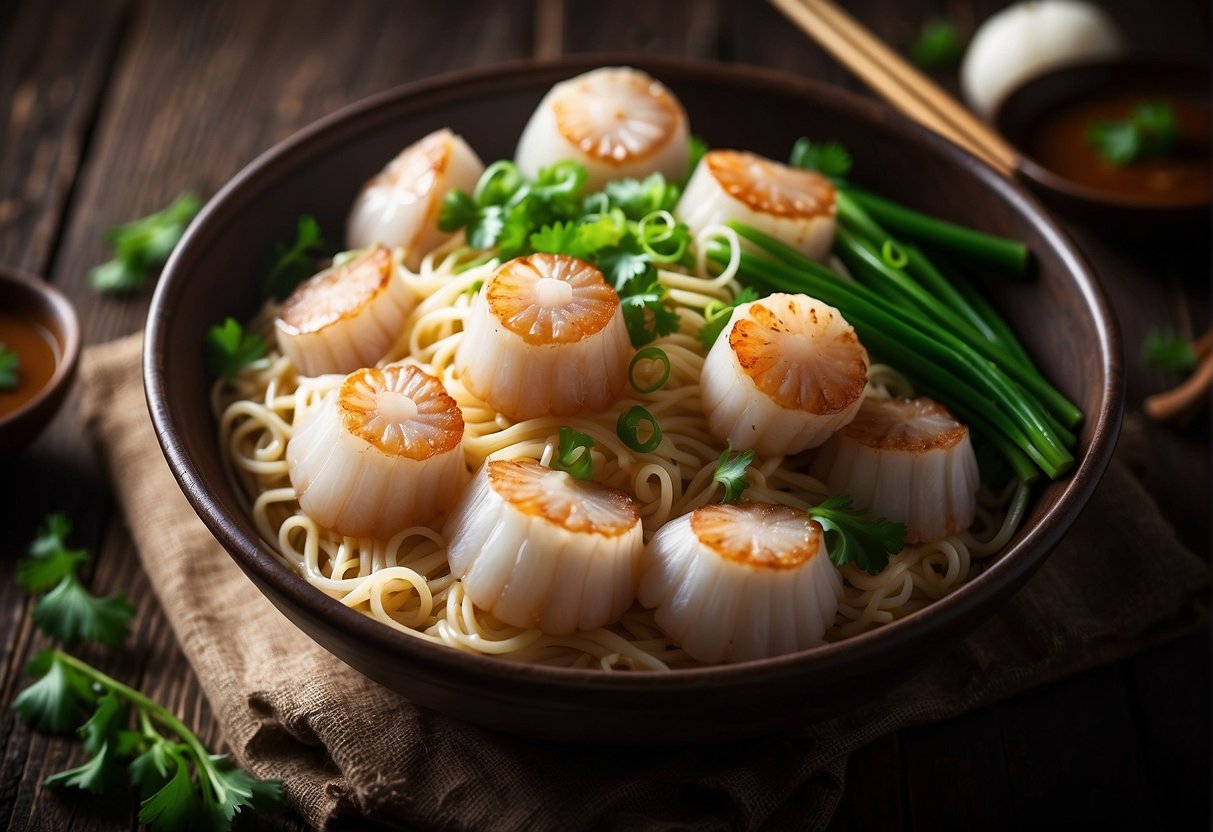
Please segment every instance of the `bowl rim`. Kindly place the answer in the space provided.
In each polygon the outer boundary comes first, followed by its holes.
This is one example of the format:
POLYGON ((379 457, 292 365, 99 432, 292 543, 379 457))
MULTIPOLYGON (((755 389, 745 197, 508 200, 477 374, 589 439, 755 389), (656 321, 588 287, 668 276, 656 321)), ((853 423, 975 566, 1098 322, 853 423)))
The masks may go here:
POLYGON ((935 635, 954 619, 972 612, 1007 585, 1018 586, 1055 546, 1091 496, 1111 458, 1122 417, 1124 384, 1119 333, 1104 293, 1080 253, 1032 195, 973 156, 873 100, 781 70, 689 58, 620 53, 589 53, 550 59, 523 59, 446 73, 381 92, 351 104, 316 121, 259 155, 224 185, 195 218, 171 256, 152 299, 144 342, 143 372, 147 402, 155 432, 173 474, 195 512, 238 564, 272 587, 282 597, 371 648, 420 665, 451 680, 473 678, 485 684, 532 682, 560 688, 621 694, 748 686, 788 676, 790 670, 806 664, 821 672, 863 665, 875 656, 935 635), (493 89, 577 74, 599 66, 638 66, 673 87, 680 81, 713 82, 727 74, 730 84, 751 89, 760 96, 771 91, 815 99, 870 124, 891 121, 898 132, 909 133, 973 175, 1031 224, 1057 255, 1092 315, 1104 377, 1101 408, 1087 417, 1092 432, 1090 449, 1070 474, 1053 509, 997 560, 945 597, 908 616, 862 634, 800 652, 760 660, 659 673, 616 673, 515 663, 439 645, 394 630, 320 592, 279 562, 257 535, 247 535, 234 519, 225 515, 190 460, 166 402, 162 358, 172 297, 194 246, 214 225, 220 234, 227 205, 234 195, 246 199, 274 181, 279 168, 295 168, 309 156, 398 114, 392 108, 423 109, 431 98, 478 97, 493 89))
MULTIPOLYGON (((48 327, 60 343, 60 351, 54 372, 37 393, 22 406, 0 418, 0 432, 43 405, 46 400, 52 396, 72 377, 81 351, 82 333, 78 316, 69 299, 56 287, 44 279, 33 274, 14 268, 0 265, 0 287, 6 285, 35 298, 49 312, 54 324, 48 327)), ((0 288, 0 295, 10 289, 0 288)))
MULTIPOLYGON (((1203 90, 1207 101, 1210 95, 1206 68, 1197 62, 1153 55, 1133 55, 1117 58, 1102 58, 1061 65, 1031 77, 1015 87, 1000 99, 988 119, 1002 135, 1008 135, 1007 122, 1016 105, 1025 98, 1031 99, 1040 90, 1067 78, 1092 79, 1091 89, 1111 89, 1117 77, 1136 76, 1143 73, 1204 80, 1203 90), (1112 80, 1097 80, 1102 74, 1112 80)), ((1120 211, 1145 214, 1169 215, 1208 210, 1213 201, 1213 197, 1151 201, 1135 199, 1075 181, 1041 164, 1018 143, 1014 145, 1020 156, 1018 171, 1022 176, 1041 187, 1071 199, 1120 211)))

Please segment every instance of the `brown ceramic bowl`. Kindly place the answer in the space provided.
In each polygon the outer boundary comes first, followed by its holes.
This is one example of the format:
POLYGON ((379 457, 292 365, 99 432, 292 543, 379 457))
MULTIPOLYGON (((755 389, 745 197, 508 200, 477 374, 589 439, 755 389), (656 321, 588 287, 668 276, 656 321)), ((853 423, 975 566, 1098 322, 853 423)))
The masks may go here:
POLYGON ((1121 416, 1122 384, 1119 341, 1102 293, 1080 256, 1030 196, 972 158, 878 104, 799 77, 754 68, 615 55, 577 57, 554 63, 522 63, 450 75, 385 93, 328 117, 261 156, 223 189, 195 220, 162 276, 150 312, 144 358, 145 383, 154 425, 171 468, 199 516, 266 596, 307 634, 350 665, 420 704, 480 725, 542 738, 619 743, 707 741, 769 732, 798 722, 832 716, 916 669, 997 609, 1029 576, 1074 521, 1098 482, 1112 452, 1121 416), (282 566, 259 536, 222 470, 200 347, 207 327, 229 315, 248 319, 260 305, 255 270, 268 246, 291 234, 300 213, 314 214, 324 228, 339 229, 360 185, 406 144, 444 125, 465 136, 485 160, 510 157, 526 119, 551 84, 601 64, 637 64, 668 84, 687 107, 694 129, 714 145, 746 148, 784 158, 794 139, 805 134, 843 141, 857 160, 855 178, 889 196, 927 210, 1027 241, 1038 269, 1030 282, 1003 281, 991 286, 994 299, 1059 388, 1087 412, 1073 473, 1039 491, 1025 524, 1003 553, 946 599, 882 629, 802 653, 757 662, 655 674, 620 674, 520 665, 436 646, 391 630, 323 595, 282 566))
POLYGON ((81 334, 75 311, 65 296, 44 280, 6 267, 0 267, 0 310, 38 328, 55 353, 55 366, 48 379, 40 385, 37 393, 17 409, 0 418, 0 456, 16 453, 32 442, 52 419, 64 400, 74 378, 80 350, 81 334))
POLYGON ((1069 215, 1122 232, 1132 232, 1153 237, 1161 232, 1179 235, 1207 229, 1210 207, 1209 199, 1178 198, 1148 201, 1076 182, 1032 159, 1038 128, 1053 114, 1065 111, 1076 103, 1109 94, 1139 93, 1147 96, 1161 91, 1199 101, 1207 108, 1211 97, 1208 67, 1169 60, 1141 57, 1071 65, 1044 73, 1019 86, 1000 102, 990 121, 1025 156, 1016 173, 1050 204, 1069 215))

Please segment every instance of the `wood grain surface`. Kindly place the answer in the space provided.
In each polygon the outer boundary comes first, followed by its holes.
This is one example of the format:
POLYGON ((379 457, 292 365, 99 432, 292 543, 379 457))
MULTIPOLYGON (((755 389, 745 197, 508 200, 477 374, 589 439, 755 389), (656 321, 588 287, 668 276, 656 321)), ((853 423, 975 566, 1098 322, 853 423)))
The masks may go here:
MULTIPOLYGON (((123 299, 98 295, 87 286, 87 269, 108 257, 99 237, 105 227, 151 212, 188 189, 207 197, 259 152, 311 121, 365 95, 446 70, 527 56, 599 51, 679 54, 775 66, 860 90, 860 85, 765 3, 743 0, 624 0, 595 4, 556 0, 333 1, 329 0, 183 2, 140 0, 20 0, 0 6, 0 262, 47 276, 74 300, 90 345, 141 329, 151 291, 123 299)), ((851 760, 836 829, 1032 829, 1058 826, 1187 830, 1209 827, 1209 662, 1207 634, 1195 634, 1108 667, 1081 674, 951 721, 904 730, 862 749, 851 760)), ((46 775, 82 761, 79 743, 29 732, 7 705, 26 682, 22 665, 47 642, 31 626, 28 604, 10 576, 45 513, 66 510, 77 524, 71 541, 96 553, 89 584, 99 593, 123 589, 138 608, 127 651, 85 653, 85 658, 175 710, 214 747, 221 743, 213 717, 150 592, 92 451, 83 443, 71 400, 41 439, 19 458, 3 461, 0 553, 7 576, 0 588, 0 829, 109 830, 133 828, 135 805, 99 805, 42 787, 46 775)), ((1128 375, 1129 429, 1142 440, 1142 475, 1187 544, 1208 557, 1210 449, 1207 416, 1181 432, 1157 429, 1132 416, 1143 397, 1178 380, 1144 364, 1139 347, 1152 327, 1197 334, 1208 327, 1209 238, 1160 245, 1106 238, 1093 228, 1070 227, 1103 282, 1122 323, 1128 375)), ((1199 0, 1119 0, 1106 4, 1139 49, 1209 60, 1209 6, 1199 0)), ((847 6, 893 45, 906 45, 925 18, 944 14, 968 31, 1002 4, 993 0, 855 0, 847 6)), ((298 829, 299 822, 288 815, 257 821, 261 828, 298 829)))

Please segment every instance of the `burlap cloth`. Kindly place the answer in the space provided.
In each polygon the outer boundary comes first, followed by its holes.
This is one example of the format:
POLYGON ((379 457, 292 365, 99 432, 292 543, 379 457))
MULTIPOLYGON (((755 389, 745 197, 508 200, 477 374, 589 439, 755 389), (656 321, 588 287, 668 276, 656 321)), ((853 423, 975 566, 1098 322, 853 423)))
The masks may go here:
POLYGON ((561 830, 579 828, 822 828, 842 796, 848 753, 878 736, 911 724, 946 718, 1053 678, 1126 655, 1194 626, 1205 615, 1209 574, 1203 562, 1179 543, 1152 500, 1123 463, 1115 461, 1081 520, 1027 586, 967 640, 874 704, 829 722, 796 728, 775 738, 720 747, 636 751, 551 745, 498 735, 422 710, 348 668, 294 627, 257 591, 205 529, 175 484, 159 449, 146 411, 139 367, 139 335, 87 350, 81 368, 82 418, 105 463, 152 586, 237 758, 257 776, 282 778, 290 805, 315 827, 367 826, 370 819, 405 828, 561 830))

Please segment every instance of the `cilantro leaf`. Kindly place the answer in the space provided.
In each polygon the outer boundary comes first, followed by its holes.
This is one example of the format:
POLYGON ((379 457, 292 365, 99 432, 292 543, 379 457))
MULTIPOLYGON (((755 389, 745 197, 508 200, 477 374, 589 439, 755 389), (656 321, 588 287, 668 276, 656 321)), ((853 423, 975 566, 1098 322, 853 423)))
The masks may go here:
POLYGON ((163 788, 170 778, 170 770, 174 765, 173 753, 174 747, 170 741, 161 739, 152 744, 148 749, 137 756, 130 764, 128 769, 131 784, 137 788, 141 799, 145 800, 153 794, 163 788))
POLYGON ((559 222, 544 226, 538 231, 530 235, 529 242, 534 251, 555 254, 562 254, 588 261, 594 259, 595 254, 606 247, 614 245, 622 234, 622 228, 607 214, 595 220, 583 223, 559 222))
POLYGON ((91 595, 73 573, 62 579, 58 585, 40 598, 34 606, 33 619, 36 625, 53 638, 68 645, 83 641, 95 641, 111 647, 120 645, 129 634, 129 621, 134 613, 134 607, 119 593, 102 598, 91 595))
POLYGON ((874 518, 865 510, 852 510, 852 499, 846 495, 836 495, 807 510, 808 515, 821 525, 826 534, 830 558, 839 567, 850 563, 869 574, 877 574, 887 567, 890 555, 897 553, 903 548, 906 529, 904 524, 874 518))
POLYGON ((87 710, 96 700, 87 679, 58 660, 53 650, 44 650, 27 665, 26 672, 40 678, 16 696, 13 705, 25 722, 40 731, 57 734, 66 733, 79 727, 86 718, 87 710))
POLYGON ((1143 355, 1146 362, 1151 366, 1161 369, 1176 372, 1187 372, 1193 369, 1197 362, 1197 356, 1190 341, 1177 333, 1155 329, 1150 331, 1143 345, 1143 355))
POLYGON ((298 218, 295 241, 289 245, 281 241, 275 243, 266 256, 263 271, 263 292, 279 301, 286 299, 298 285, 314 275, 316 271, 316 261, 326 254, 331 253, 331 247, 324 239, 318 223, 313 216, 305 215, 298 218))
POLYGON ((246 771, 231 764, 228 755, 209 755, 200 778, 204 776, 209 782, 209 788, 203 790, 204 799, 210 809, 226 821, 230 821, 240 809, 250 806, 256 779, 246 771))
POLYGON ((476 219, 478 211, 476 203, 470 195, 456 187, 445 194, 439 213, 438 226, 440 230, 448 233, 453 232, 470 224, 476 219))
POLYGON ((39 530, 28 551, 30 555, 35 557, 49 554, 56 550, 66 548, 66 539, 72 528, 72 523, 65 513, 58 512, 47 515, 44 519, 43 526, 39 530))
POLYGON ((834 178, 844 177, 850 172, 853 163, 850 154, 842 144, 834 141, 816 143, 802 137, 796 141, 790 155, 790 162, 792 166, 816 171, 827 177, 834 178))
POLYGON ((117 771, 110 754, 108 744, 103 742, 99 749, 81 766, 56 773, 47 777, 45 781, 45 786, 58 788, 69 787, 78 788, 96 794, 104 794, 117 779, 117 771))
POLYGON ((649 256, 643 252, 635 242, 634 237, 629 237, 622 245, 608 247, 599 253, 596 264, 608 282, 619 292, 628 281, 646 273, 652 264, 649 256))
POLYGON ((677 332, 679 328, 679 318, 676 312, 663 304, 667 291, 659 282, 656 270, 650 265, 644 272, 629 279, 620 290, 621 309, 633 348, 639 348, 661 336, 677 332))
POLYGON ((908 49, 909 57, 919 66, 926 69, 940 69, 958 65, 966 47, 966 41, 956 26, 949 21, 936 19, 925 22, 918 37, 908 49))
POLYGON ((213 377, 231 379, 246 366, 264 356, 266 351, 266 344, 258 333, 245 333, 242 327, 235 319, 228 317, 222 325, 213 326, 209 329, 204 342, 205 363, 208 371, 213 377))
POLYGON ((604 190, 610 208, 619 208, 627 219, 638 221, 656 211, 671 211, 677 203, 680 195, 680 187, 667 181, 661 173, 654 173, 642 180, 632 179, 621 179, 606 183, 604 190))
POLYGON ((17 580, 19 585, 29 593, 40 593, 54 586, 66 577, 76 573, 77 565, 87 559, 87 552, 82 549, 71 550, 66 547, 66 536, 70 533, 71 523, 63 513, 55 513, 47 516, 41 529, 29 548, 29 556, 18 561, 17 568, 17 580))
POLYGON ((734 453, 730 440, 719 458, 713 476, 713 481, 720 483, 724 486, 724 492, 723 503, 737 503, 749 484, 746 478, 746 471, 756 455, 753 449, 742 452, 734 453))
POLYGON ((260 814, 270 814, 282 811, 284 804, 281 781, 275 780, 257 780, 252 784, 250 800, 248 806, 254 812, 260 814))
POLYGON ((171 762, 175 768, 173 774, 160 789, 142 802, 138 817, 140 822, 146 824, 155 832, 167 832, 198 827, 203 808, 186 760, 180 752, 172 751, 171 762))
POLYGON ((1090 144, 1096 147, 1105 160, 1116 166, 1124 166, 1145 157, 1165 156, 1171 153, 1178 143, 1179 135, 1178 126, 1171 108, 1164 101, 1154 101, 1141 104, 1123 121, 1098 121, 1089 128, 1087 137, 1090 144))
POLYGON ((561 426, 559 433, 559 446, 556 454, 550 462, 550 467, 555 470, 565 471, 578 480, 584 481, 591 479, 593 467, 591 452, 594 446, 593 438, 566 426, 561 426))
POLYGON ((704 313, 705 322, 697 335, 705 352, 710 350, 731 318, 732 311, 738 306, 758 299, 758 293, 751 287, 747 286, 740 291, 732 304, 714 303, 705 308, 704 313))
POLYGON ((89 279, 96 290, 106 292, 131 292, 143 287, 150 270, 163 265, 183 235, 189 223, 201 208, 202 203, 195 195, 187 193, 177 198, 169 207, 140 219, 108 229, 103 236, 116 255, 113 259, 90 270, 89 279))
POLYGON ((19 364, 19 358, 16 352, 6 348, 5 344, 0 343, 0 390, 13 390, 19 385, 19 375, 17 371, 19 364))

